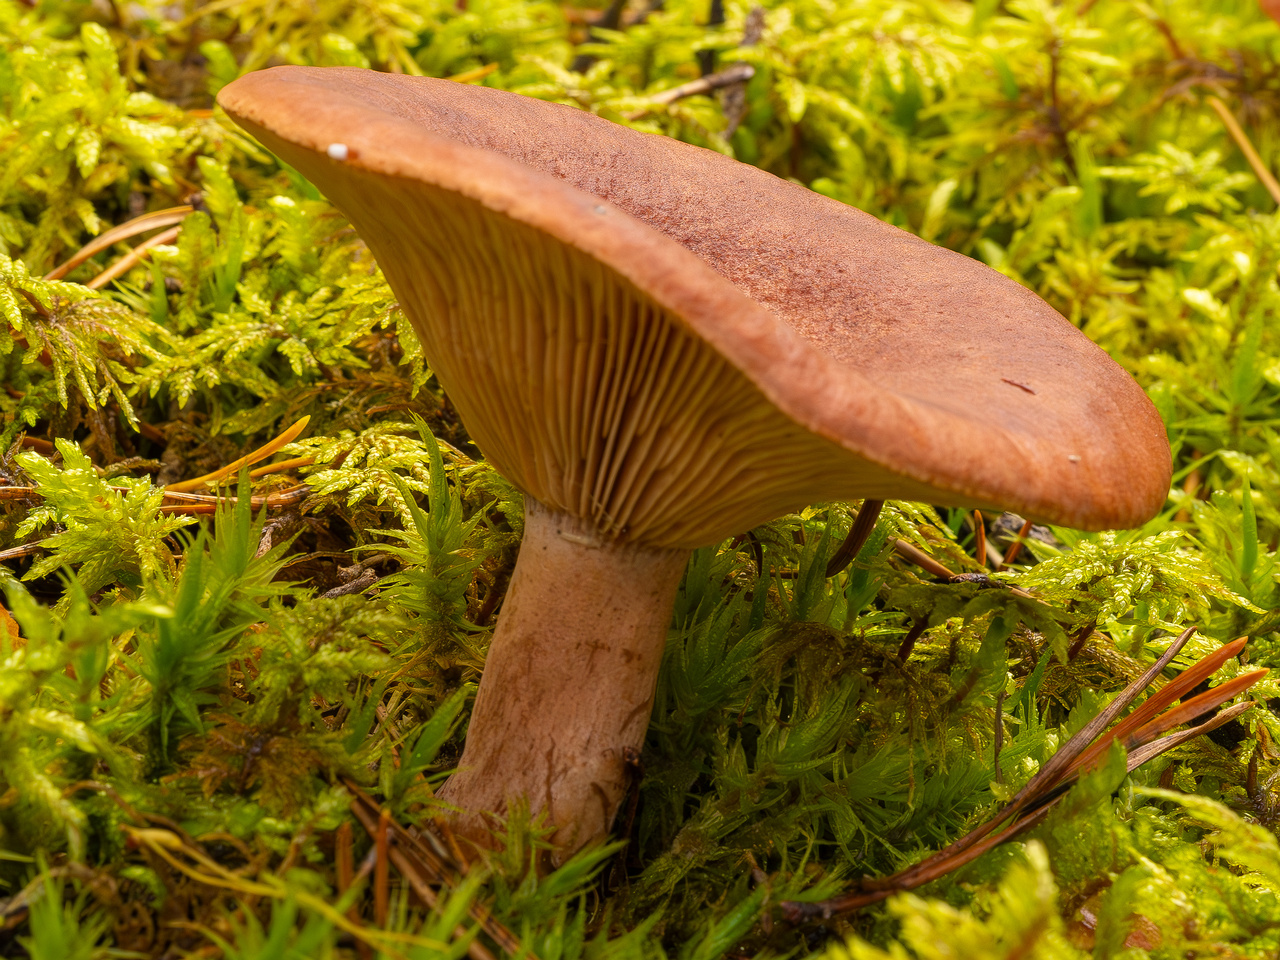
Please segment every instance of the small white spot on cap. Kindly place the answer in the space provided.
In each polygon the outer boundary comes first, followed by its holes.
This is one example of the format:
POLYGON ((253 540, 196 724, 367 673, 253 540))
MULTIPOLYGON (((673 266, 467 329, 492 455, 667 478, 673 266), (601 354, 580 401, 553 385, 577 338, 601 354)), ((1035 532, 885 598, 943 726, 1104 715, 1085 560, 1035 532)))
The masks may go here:
POLYGON ((595 205, 592 211, 598 214, 606 214, 606 207, 603 205, 595 205))
POLYGON ((326 152, 331 159, 338 161, 344 161, 348 159, 349 151, 347 145, 343 143, 332 143, 328 145, 326 152))
POLYGON ((1072 463, 1078 463, 1082 460, 1081 455, 1071 454, 1066 458, 1072 463))

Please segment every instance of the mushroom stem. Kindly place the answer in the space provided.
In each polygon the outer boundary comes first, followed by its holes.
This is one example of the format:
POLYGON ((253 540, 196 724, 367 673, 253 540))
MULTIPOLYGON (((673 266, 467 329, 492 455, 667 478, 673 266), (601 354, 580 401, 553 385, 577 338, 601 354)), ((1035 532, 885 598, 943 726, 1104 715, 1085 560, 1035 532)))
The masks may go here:
POLYGON ((524 797, 532 815, 555 827, 553 863, 606 836, 627 789, 626 752, 640 749, 647 726, 675 595, 689 552, 605 541, 579 518, 551 510, 527 497, 525 531, 520 554, 489 651, 458 768, 440 791, 439 798, 459 809, 449 826, 457 833, 483 848, 496 845, 491 830, 524 797))

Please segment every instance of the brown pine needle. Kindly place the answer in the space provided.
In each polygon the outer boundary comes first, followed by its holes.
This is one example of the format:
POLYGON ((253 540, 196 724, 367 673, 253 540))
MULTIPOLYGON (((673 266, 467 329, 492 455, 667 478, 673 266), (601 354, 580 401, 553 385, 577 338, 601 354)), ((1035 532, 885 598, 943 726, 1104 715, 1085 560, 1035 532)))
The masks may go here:
MULTIPOLYGON (((180 501, 161 506, 158 512, 174 514, 190 514, 195 515, 215 513, 220 504, 237 504, 238 498, 234 496, 219 496, 215 495, 175 493, 166 490, 164 499, 180 501)), ((263 496, 251 496, 250 503, 253 509, 285 507, 301 501, 310 493, 310 486, 302 484, 285 490, 263 496)))
MULTIPOLYGON (((265 495, 250 496, 250 503, 254 507, 286 505, 297 501, 309 492, 309 487, 304 483, 284 490, 265 495)), ((163 495, 165 500, 192 505, 201 505, 236 504, 239 497, 207 494, 176 492, 165 489, 163 495)), ((122 492, 124 488, 113 488, 122 492)))
MULTIPOLYGON (((1194 627, 1185 630, 1153 665, 1127 687, 1048 760, 1037 775, 1031 779, 1006 807, 997 820, 991 822, 988 832, 1000 821, 1025 809, 1035 797, 1058 785, 1081 754, 1085 752, 1095 739, 1101 735, 1173 659, 1195 631, 1194 627)), ((952 849, 963 849, 979 837, 970 834, 973 839, 963 838, 952 845, 952 849)))
MULTIPOLYGON (((1110 733, 1113 738, 1125 738, 1154 720, 1160 712, 1214 673, 1227 660, 1237 655, 1247 642, 1247 638, 1241 638, 1222 646, 1180 674, 1155 692, 1127 718, 1118 724, 1110 733)), ((1109 747, 1109 742, 1105 745, 1096 745, 1083 753, 1079 762, 1088 767, 1109 747)))
POLYGON ((480 67, 450 76, 446 78, 451 81, 461 83, 470 83, 484 78, 497 71, 500 65, 496 62, 494 62, 480 67))
POLYGON ((197 847, 190 846, 178 834, 166 829, 143 828, 121 825, 133 842, 157 855, 175 869, 196 882, 210 887, 229 890, 238 898, 255 897, 283 899, 287 896, 295 898, 302 907, 320 915, 335 927, 395 958, 405 958, 405 954, 395 947, 399 944, 439 947, 411 934, 398 931, 375 930, 353 922, 335 909, 329 902, 307 891, 262 879, 254 879, 226 869, 197 847))
POLYGON ((236 474, 241 468, 261 461, 273 455, 300 435, 309 421, 309 416, 304 416, 276 438, 246 455, 211 473, 189 480, 165 486, 166 492, 184 492, 198 489, 203 486, 236 474))
MULTIPOLYGON (((932 857, 920 864, 910 884, 889 886, 860 893, 852 893, 817 904, 785 902, 780 905, 792 923, 815 917, 827 918, 839 914, 849 913, 883 900, 900 891, 916 888, 939 878, 978 858, 990 850, 1038 826, 1065 795, 1064 789, 1044 799, 1043 804, 1032 810, 1000 831, 986 836, 961 853, 947 857, 932 857)), ((1127 769, 1130 773, 1146 762, 1164 752, 1209 732, 1236 718, 1257 705, 1256 701, 1248 701, 1223 710, 1206 723, 1139 747, 1130 754, 1127 761, 1127 769)))
POLYGON ((1130 739, 1135 744, 1147 742, 1214 709, 1260 681, 1270 672, 1267 668, 1260 668, 1238 676, 1185 701, 1134 732, 1130 739))
POLYGON ((1109 730, 1105 729, 1175 657, 1194 631, 1192 627, 1179 636, 1152 667, 1122 691, 1104 710, 1068 741, 994 818, 927 859, 889 878, 863 880, 861 889, 818 903, 785 902, 781 906, 791 922, 846 913, 928 883, 973 860, 990 849, 1036 826, 1080 776, 1092 769, 1118 739, 1129 750, 1125 768, 1130 772, 1167 750, 1230 722, 1257 704, 1251 701, 1225 708, 1205 723, 1167 736, 1161 734, 1233 699, 1268 673, 1264 668, 1240 675, 1178 705, 1155 718, 1155 714, 1204 680, 1244 647, 1245 638, 1224 645, 1155 692, 1128 719, 1109 730))
POLYGON ((389 910, 389 870, 388 847, 388 827, 390 820, 390 812, 385 807, 380 810, 374 834, 376 853, 374 876, 374 921, 378 927, 385 928, 389 910))
POLYGON ((1218 115, 1232 138, 1246 159, 1255 174, 1277 204, 1280 205, 1280 184, 1268 168, 1233 114, 1224 102, 1216 96, 1210 95, 1205 99, 1218 115))
POLYGON ((755 70, 750 64, 741 63, 732 65, 722 70, 653 95, 650 99, 656 104, 665 105, 690 96, 708 93, 718 88, 749 80, 754 76, 755 70))
POLYGON ((177 505, 165 505, 160 507, 158 512, 164 514, 187 515, 194 516, 215 514, 217 510, 217 504, 181 504, 177 505))
POLYGON ((250 479, 256 479, 268 475, 314 464, 315 457, 299 457, 283 461, 253 470, 249 474, 250 479))
POLYGON ((1031 520, 1025 520, 1016 538, 1009 546, 1000 566, 1002 569, 1011 565, 1019 555, 1026 539, 1029 535, 1033 524, 1031 520))
MULTIPOLYGON (((435 887, 452 888, 459 882, 459 871, 428 846, 427 841, 433 838, 429 831, 424 834, 411 832, 392 819, 387 825, 391 865, 396 867, 416 894, 430 907, 439 899, 435 887)), ((508 954, 515 955, 521 951, 520 941, 504 926, 493 919, 489 912, 482 904, 474 903, 468 909, 469 915, 500 948, 508 954)), ((352 781, 344 779, 344 783, 356 799, 350 810, 372 838, 381 827, 380 808, 372 797, 352 781)), ((484 946, 474 941, 467 950, 473 960, 492 960, 492 956, 484 946)), ((524 952, 525 960, 538 960, 534 955, 524 952)))
POLYGON ((61 279, 77 266, 93 256, 120 241, 152 229, 170 226, 181 222, 194 209, 189 205, 183 205, 144 214, 108 230, 85 245, 66 261, 45 275, 42 279, 49 281, 61 279))
POLYGON ((840 572, 856 558, 872 532, 884 505, 884 500, 867 499, 863 502, 845 539, 829 560, 824 574, 828 579, 840 572))
POLYGON ((901 664, 905 664, 910 657, 915 645, 928 627, 928 616, 922 616, 914 622, 904 637, 896 654, 897 661, 901 664))
POLYGON ((40 542, 18 546, 0 551, 0 561, 4 561, 21 558, 27 556, 40 552, 43 548, 40 542))
MULTIPOLYGON (((390 860, 409 886, 428 908, 434 909, 438 900, 438 896, 427 881, 422 876, 408 856, 398 847, 392 846, 389 851, 390 860)), ((467 946, 467 951, 472 960, 495 960, 493 953, 473 938, 475 934, 458 925, 453 934, 460 940, 472 937, 467 946)))
POLYGON ((1159 754, 1201 735, 1212 731, 1239 717, 1250 709, 1258 705, 1257 701, 1246 701, 1241 703, 1225 708, 1204 724, 1155 740, 1137 747, 1130 753, 1128 769, 1131 771, 1159 754))
MULTIPOLYGON (((220 504, 236 504, 239 497, 177 492, 165 487, 164 499, 171 502, 158 507, 158 512, 163 514, 208 515, 216 513, 220 504)), ((266 495, 250 496, 250 503, 253 509, 286 507, 302 501, 312 490, 306 483, 266 495)), ((41 496, 38 487, 0 487, 0 500, 17 500, 41 496)), ((20 558, 41 551, 43 542, 36 542, 0 551, 0 561, 20 558)), ((112 487, 116 492, 125 493, 128 489, 121 487, 112 487)))
POLYGON ((897 539, 893 541, 894 551, 902 558, 920 567, 932 575, 949 583, 975 582, 985 586, 999 587, 1014 595, 1029 599, 1037 599, 1033 593, 1015 585, 991 579, 984 573, 957 574, 920 549, 903 539, 897 539))
POLYGON ((44 456, 50 456, 54 453, 56 449, 53 443, 42 439, 28 436, 22 436, 19 442, 22 448, 34 450, 44 456))
MULTIPOLYGON (((352 832, 350 821, 343 821, 335 832, 335 864, 337 884, 337 888, 340 895, 345 894, 354 881, 354 856, 352 832)), ((351 918, 356 919, 356 915, 351 918)))
MULTIPOLYGON (((15 291, 24 298, 38 315, 44 319, 50 319, 52 315, 47 307, 34 294, 27 290, 19 288, 15 291)), ((42 358, 42 362, 48 364, 47 360, 42 358)), ((27 342, 23 339, 23 345, 27 342)))
POLYGON ((178 237, 181 227, 175 226, 151 237, 141 243, 105 270, 84 284, 91 289, 100 289, 127 272, 140 262, 144 256, 154 247, 171 242, 178 237))
POLYGON ((717 72, 655 94, 647 98, 651 105, 625 115, 626 120, 636 120, 653 111, 655 107, 668 105, 686 97, 709 93, 717 89, 750 80, 754 76, 755 70, 750 64, 738 63, 717 72))
POLYGON ((950 581, 955 578, 955 574, 949 569, 923 551, 903 539, 896 539, 893 544, 895 552, 900 556, 935 576, 950 581))
POLYGON ((981 511, 974 509, 973 514, 973 520, 975 536, 975 557, 977 564, 981 569, 986 567, 986 557, 987 549, 985 523, 981 511))

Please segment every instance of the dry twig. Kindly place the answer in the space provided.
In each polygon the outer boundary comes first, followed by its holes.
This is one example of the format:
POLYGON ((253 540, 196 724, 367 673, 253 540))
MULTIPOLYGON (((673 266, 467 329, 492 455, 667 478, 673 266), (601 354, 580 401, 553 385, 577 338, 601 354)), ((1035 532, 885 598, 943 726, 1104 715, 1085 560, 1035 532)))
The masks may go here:
POLYGON ((730 65, 723 70, 660 92, 649 97, 649 104, 643 109, 626 114, 626 120, 636 120, 653 111, 656 107, 668 105, 686 97, 704 94, 748 80, 754 75, 754 67, 744 63, 730 65))
POLYGON ((1275 202, 1280 206, 1280 184, 1268 168, 1235 117, 1225 103, 1218 96, 1211 95, 1205 98, 1211 108, 1217 113, 1232 138, 1245 157, 1253 171, 1275 202))

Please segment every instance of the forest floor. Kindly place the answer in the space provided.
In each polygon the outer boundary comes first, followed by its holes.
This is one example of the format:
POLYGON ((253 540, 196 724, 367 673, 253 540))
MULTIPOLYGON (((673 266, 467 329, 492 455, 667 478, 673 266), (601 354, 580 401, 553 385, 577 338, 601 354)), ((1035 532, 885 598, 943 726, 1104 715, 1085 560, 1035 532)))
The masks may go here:
POLYGON ((41 957, 681 957, 1275 957, 1280 949, 1280 690, 1270 676, 1236 697, 1230 721, 1131 770, 1117 746, 1026 831, 918 889, 852 912, 801 909, 920 862, 987 821, 1060 750, 1192 626, 1196 631, 1150 687, 1180 697, 1280 664, 1280 216, 1280 28, 1251 0, 973 0, 624 1, 606 11, 533 0, 0 0, 0 831, 0 955, 41 957), (255 143, 213 105, 217 90, 243 73, 280 63, 356 66, 450 78, 559 102, 729 154, 984 262, 1039 293, 1135 377, 1165 420, 1176 471, 1164 510, 1141 529, 1093 534, 917 503, 889 502, 856 560, 828 577, 826 568, 860 504, 817 504, 694 554, 680 587, 651 723, 614 841, 540 874, 546 829, 514 815, 503 851, 464 866, 429 838, 435 791, 455 762, 522 535, 522 498, 471 442, 364 243, 311 184, 255 143), (675 99, 664 92, 736 63, 752 66, 750 79, 675 99), (1175 676, 1240 636, 1211 682, 1182 690, 1175 676))

